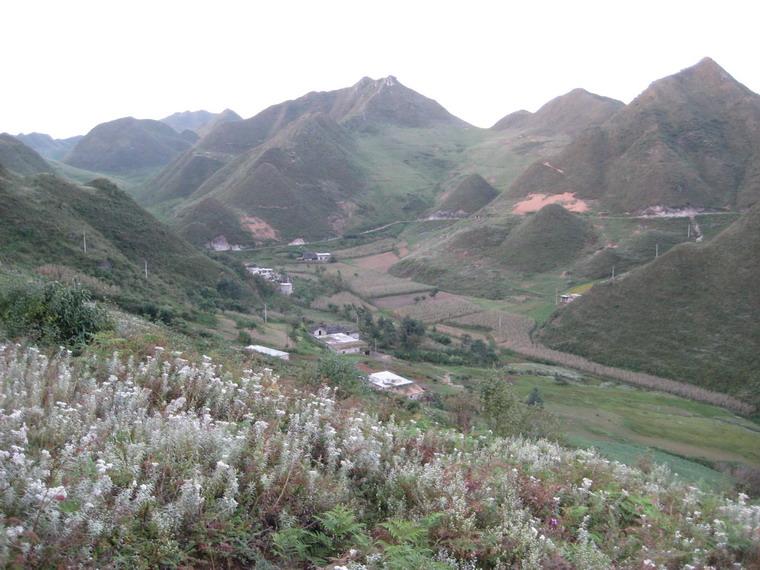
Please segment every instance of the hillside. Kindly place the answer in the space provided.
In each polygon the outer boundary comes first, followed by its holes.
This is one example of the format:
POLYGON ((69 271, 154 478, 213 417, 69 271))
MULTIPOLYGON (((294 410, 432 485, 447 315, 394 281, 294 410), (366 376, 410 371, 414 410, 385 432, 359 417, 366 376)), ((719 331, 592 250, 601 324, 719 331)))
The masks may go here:
MULTIPOLYGON (((203 205, 209 199, 213 199, 228 212, 227 218, 237 218, 239 227, 246 229, 251 237, 260 240, 280 239, 284 230, 291 237, 294 231, 309 238, 338 232, 349 199, 364 187, 363 173, 356 160, 356 152, 350 135, 328 116, 318 114, 305 116, 287 127, 283 132, 251 154, 242 156, 214 175, 198 192, 203 205)), ((205 229, 195 227, 203 218, 203 212, 197 212, 200 218, 196 215, 187 218, 193 225, 184 231, 194 242, 204 243, 215 236, 215 226, 205 229)), ((198 209, 195 203, 191 203, 179 211, 178 216, 184 218, 184 208, 198 209)), ((225 228, 223 234, 230 237, 225 228)))
POLYGON ((170 126, 178 133, 188 130, 201 134, 207 132, 217 124, 224 122, 228 122, 242 120, 240 116, 230 109, 226 109, 219 113, 213 113, 205 110, 177 112, 162 119, 160 121, 170 126))
POLYGON ((551 270, 567 264, 578 257, 584 249, 595 241, 593 229, 587 220, 569 212, 560 205, 553 204, 544 207, 534 215, 529 216, 514 229, 499 246, 498 253, 501 263, 509 269, 525 273, 537 273, 551 270))
POLYGON ((436 208, 438 215, 469 215, 486 205, 498 195, 498 191, 481 176, 477 174, 471 174, 459 178, 453 185, 451 189, 442 194, 436 208))
POLYGON ((679 379, 712 389, 727 392, 756 404, 760 403, 760 326, 756 315, 760 314, 760 258, 753 253, 760 251, 760 204, 756 206, 707 244, 687 244, 679 246, 613 284, 597 285, 581 299, 557 312, 540 332, 540 339, 551 347, 587 356, 593 360, 679 379))
POLYGON ((195 249, 137 205, 133 200, 106 179, 97 180, 85 185, 77 185, 49 174, 21 179, 4 170, 0 170, 0 257, 4 266, 51 275, 63 275, 90 283, 98 292, 113 298, 125 306, 139 310, 137 306, 147 299, 154 303, 174 301, 200 301, 199 295, 205 287, 215 291, 221 280, 237 283, 243 296, 251 294, 234 274, 195 249), (144 276, 147 261, 148 279, 144 276))
POLYGON ((47 172, 53 172, 51 168, 39 154, 24 144, 16 138, 6 133, 0 133, 0 165, 20 175, 29 175, 47 172))
POLYGON ((61 160, 71 151, 82 136, 76 136, 64 139, 54 139, 48 134, 34 132, 34 133, 16 135, 16 138, 34 150, 46 159, 61 160))
POLYGON ((568 93, 551 100, 534 113, 523 110, 512 113, 504 117, 491 127, 494 130, 516 129, 544 134, 566 134, 575 137, 589 127, 602 124, 625 106, 621 101, 594 94, 582 89, 574 89, 568 93))
POLYGON ((760 196, 760 97, 735 80, 715 62, 707 58, 692 67, 652 83, 642 94, 600 126, 588 129, 556 156, 535 163, 523 173, 510 190, 510 196, 522 196, 532 193, 558 194, 572 192, 585 199, 597 200, 600 208, 618 212, 642 210, 652 206, 711 208, 743 208, 757 201, 760 196))
POLYGON ((569 212, 559 205, 548 205, 532 216, 512 216, 495 221, 487 218, 462 220, 455 225, 430 234, 416 246, 412 253, 395 264, 390 271, 395 276, 408 278, 453 292, 493 299, 503 299, 513 295, 526 295, 525 283, 537 278, 555 280, 562 271, 571 271, 575 265, 593 255, 598 247, 599 235, 588 219, 569 212))
POLYGON ((151 120, 140 120, 130 117, 126 117, 98 125, 82 138, 65 158, 64 162, 75 167, 96 172, 118 173, 130 173, 138 170, 153 169, 166 165, 178 155, 192 146, 192 142, 162 122, 151 120))

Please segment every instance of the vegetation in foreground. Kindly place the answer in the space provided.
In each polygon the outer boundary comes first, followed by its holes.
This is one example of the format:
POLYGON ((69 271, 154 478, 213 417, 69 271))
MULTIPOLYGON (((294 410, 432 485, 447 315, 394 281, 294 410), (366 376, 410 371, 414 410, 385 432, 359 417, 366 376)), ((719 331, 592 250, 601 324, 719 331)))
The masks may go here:
POLYGON ((120 357, 75 359, 67 351, 48 358, 35 349, 5 344, 0 351, 1 404, 0 427, 0 478, 2 507, 0 556, 7 567, 41 567, 55 564, 148 567, 311 567, 329 563, 348 568, 641 568, 754 566, 760 562, 760 507, 749 505, 743 495, 733 500, 672 481, 662 467, 644 471, 605 460, 592 452, 568 450, 548 441, 498 437, 488 433, 470 435, 383 418, 358 410, 327 386, 314 393, 295 389, 268 369, 226 371, 206 357, 195 363, 160 348, 144 360, 120 357))

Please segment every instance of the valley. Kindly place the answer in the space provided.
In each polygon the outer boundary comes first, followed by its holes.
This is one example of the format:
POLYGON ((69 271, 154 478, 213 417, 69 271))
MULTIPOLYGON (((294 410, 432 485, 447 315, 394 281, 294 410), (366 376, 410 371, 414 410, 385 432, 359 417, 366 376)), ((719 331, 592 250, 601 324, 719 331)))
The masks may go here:
MULTIPOLYGON (((363 243, 348 248, 340 246, 358 239, 309 244, 331 252, 338 261, 320 266, 292 262, 300 247, 277 246, 234 254, 244 260, 278 268, 292 279, 296 292, 328 286, 322 295, 297 300, 296 314, 310 322, 353 322, 357 308, 392 319, 412 318, 459 343, 463 337, 482 340, 502 353, 500 365, 515 371, 514 386, 524 398, 536 386, 542 393, 546 407, 564 423, 566 440, 574 445, 593 446, 612 459, 628 462, 651 456, 668 465, 682 477, 712 485, 727 485, 726 471, 732 463, 760 464, 756 451, 760 442, 760 425, 734 414, 753 410, 742 402, 718 393, 699 390, 690 385, 610 367, 541 346, 530 335, 557 311, 557 294, 588 291, 595 282, 579 281, 563 275, 563 270, 522 278, 516 274, 510 282, 510 296, 498 300, 478 296, 477 289, 436 288, 436 278, 427 283, 393 275, 393 268, 426 248, 427 241, 461 222, 442 220, 407 222, 381 230, 380 235, 359 238, 363 243), (569 382, 556 382, 556 374, 570 376, 569 382), (666 397, 660 390, 681 395, 666 397), (692 398, 706 403, 689 402, 692 398)), ((389 357, 395 369, 420 381, 425 388, 441 398, 473 391, 490 369, 444 365, 389 357)), ((618 239, 628 233, 682 229, 685 219, 603 218, 618 239)), ((254 337, 295 353, 310 350, 275 332, 283 326, 275 323, 272 336, 260 318, 254 337)), ((732 216, 702 216, 704 227, 716 229, 730 225, 732 216)), ((382 351, 371 358, 353 357, 357 365, 377 366, 382 351)), ((289 321, 285 313, 278 318, 289 321)))
POLYGON ((276 103, 247 118, 232 111, 178 111, 158 120, 125 116, 101 123, 81 135, 60 139, 38 132, 0 138, 0 567, 60 567, 274 568, 352 570, 515 568, 752 568, 760 556, 760 98, 708 57, 688 68, 652 83, 629 103, 575 88, 537 108, 509 113, 489 128, 475 127, 391 75, 276 103))

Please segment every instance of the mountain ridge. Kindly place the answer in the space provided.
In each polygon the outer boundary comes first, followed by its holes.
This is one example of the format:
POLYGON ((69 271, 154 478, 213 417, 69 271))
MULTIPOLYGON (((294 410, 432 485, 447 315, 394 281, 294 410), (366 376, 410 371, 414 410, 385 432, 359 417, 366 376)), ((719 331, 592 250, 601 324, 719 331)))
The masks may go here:
POLYGON ((555 194, 572 192, 584 199, 598 200, 601 208, 618 212, 639 211, 652 206, 744 209, 760 198, 760 97, 734 79, 713 60, 705 58, 696 65, 654 82, 628 105, 602 124, 584 131, 558 155, 548 159, 553 168, 547 168, 544 161, 537 161, 522 174, 510 189, 511 196, 522 196, 533 193, 555 194))

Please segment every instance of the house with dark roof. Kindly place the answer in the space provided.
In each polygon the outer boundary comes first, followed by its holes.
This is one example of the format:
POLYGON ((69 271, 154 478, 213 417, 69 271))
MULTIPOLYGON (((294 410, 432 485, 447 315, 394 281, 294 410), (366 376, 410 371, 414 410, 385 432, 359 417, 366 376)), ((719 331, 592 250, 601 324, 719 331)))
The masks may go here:
POLYGON ((315 338, 319 338, 333 334, 343 334, 354 335, 357 339, 359 335, 349 327, 344 325, 333 323, 326 324, 321 322, 320 324, 311 328, 310 332, 315 338))

